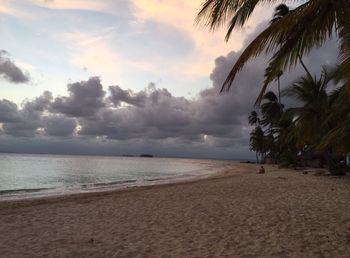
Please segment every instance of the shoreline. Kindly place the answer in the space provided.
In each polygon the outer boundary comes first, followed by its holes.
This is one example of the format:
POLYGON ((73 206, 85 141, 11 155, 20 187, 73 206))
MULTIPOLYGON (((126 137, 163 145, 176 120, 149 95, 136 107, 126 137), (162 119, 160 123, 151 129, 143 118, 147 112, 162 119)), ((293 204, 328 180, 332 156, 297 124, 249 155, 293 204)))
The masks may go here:
POLYGON ((5 257, 179 257, 347 257, 350 251, 350 176, 340 178, 309 175, 296 171, 266 166, 266 174, 262 175, 257 174, 257 165, 239 164, 240 169, 221 172, 204 179, 160 185, 144 186, 126 189, 95 193, 88 193, 38 199, 0 202, 0 231, 8 233, 0 235, 0 249, 5 257))
MULTIPOLYGON (((79 171, 73 175, 78 178, 72 181, 69 178, 71 175, 63 173, 62 178, 55 178, 57 173, 59 174, 63 172, 53 166, 53 169, 48 165, 47 170, 48 176, 46 177, 38 173, 38 175, 33 174, 29 183, 21 182, 17 183, 9 180, 9 185, 5 185, 6 181, 6 173, 10 174, 5 170, 5 183, 1 184, 0 197, 0 201, 43 198, 59 196, 63 196, 80 193, 99 192, 142 186, 146 185, 163 184, 171 182, 185 181, 204 177, 232 167, 237 165, 238 161, 214 160, 203 160, 203 162, 194 162, 195 165, 190 164, 195 160, 191 159, 183 160, 178 169, 176 167, 168 169, 160 167, 155 173, 149 172, 148 174, 138 170, 135 166, 139 160, 132 160, 131 164, 135 165, 131 168, 129 172, 125 172, 125 157, 121 162, 121 171, 118 171, 118 168, 110 168, 111 160, 107 160, 107 168, 106 172, 103 168, 94 167, 93 172, 89 171, 92 176, 87 180, 84 179, 85 175, 85 171, 79 171), (34 183, 36 179, 42 183, 34 183), (102 174, 99 175, 100 169, 102 169, 102 174)), ((165 161, 160 162, 163 166, 168 162, 172 162, 176 165, 179 162, 173 162, 173 159, 164 159, 165 161)), ((155 158, 155 163, 159 162, 160 158, 155 158)), ((146 161, 146 171, 150 163, 146 161)), ((152 161, 150 169, 152 169, 152 161)))
POLYGON ((218 171, 207 172, 203 174, 189 175, 180 175, 147 179, 142 181, 134 180, 119 181, 103 183, 93 183, 89 185, 81 185, 76 187, 66 188, 63 190, 59 191, 59 188, 26 189, 5 190, 2 192, 26 192, 26 194, 6 194, 0 195, 0 204, 3 202, 41 200, 41 199, 58 198, 65 198, 70 196, 92 194, 106 193, 111 192, 128 190, 161 185, 167 185, 178 184, 203 180, 223 174, 230 170, 234 169, 236 167, 240 167, 238 162, 233 161, 234 163, 230 165, 225 165, 218 171), (43 191, 48 190, 48 193, 43 191))
MULTIPOLYGON (((222 170, 205 174, 192 176, 174 177, 171 179, 161 179, 152 180, 147 184, 124 185, 119 187, 103 188, 96 188, 91 191, 81 192, 74 192, 50 195, 42 196, 30 196, 21 198, 21 197, 10 199, 0 199, 0 210, 2 209, 2 205, 12 204, 16 206, 23 204, 29 204, 26 206, 34 205, 37 201, 38 205, 46 203, 53 203, 63 201, 68 201, 72 200, 88 198, 101 197, 110 195, 126 193, 138 191, 149 190, 172 186, 195 183, 199 181, 202 181, 234 176, 235 174, 244 173, 250 173, 251 170, 248 168, 243 168, 244 164, 238 163, 233 165, 230 169, 222 169, 222 170), (233 170, 237 168, 240 170, 233 170)), ((248 166, 253 164, 247 164, 248 166)))

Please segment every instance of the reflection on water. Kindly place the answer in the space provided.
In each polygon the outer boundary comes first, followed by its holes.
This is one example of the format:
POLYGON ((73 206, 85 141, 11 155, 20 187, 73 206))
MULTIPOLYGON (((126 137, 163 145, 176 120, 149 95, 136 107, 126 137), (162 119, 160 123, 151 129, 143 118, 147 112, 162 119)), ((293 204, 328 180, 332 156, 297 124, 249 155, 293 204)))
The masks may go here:
POLYGON ((15 192, 18 194, 48 189, 76 189, 87 188, 117 184, 126 184, 136 182, 155 181, 161 178, 165 178, 181 176, 192 176, 209 173, 234 163, 227 161, 201 160, 185 159, 159 158, 119 157, 81 156, 45 155, 13 154, 0 154, 0 194, 4 195, 15 192))

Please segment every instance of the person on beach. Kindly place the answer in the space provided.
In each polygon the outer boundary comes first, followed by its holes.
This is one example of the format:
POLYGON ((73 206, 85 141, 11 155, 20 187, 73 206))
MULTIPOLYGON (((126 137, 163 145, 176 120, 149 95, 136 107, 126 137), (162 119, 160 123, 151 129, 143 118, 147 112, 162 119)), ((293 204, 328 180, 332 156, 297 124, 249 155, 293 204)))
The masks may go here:
POLYGON ((265 174, 265 170, 263 166, 261 166, 258 173, 261 174, 265 174))

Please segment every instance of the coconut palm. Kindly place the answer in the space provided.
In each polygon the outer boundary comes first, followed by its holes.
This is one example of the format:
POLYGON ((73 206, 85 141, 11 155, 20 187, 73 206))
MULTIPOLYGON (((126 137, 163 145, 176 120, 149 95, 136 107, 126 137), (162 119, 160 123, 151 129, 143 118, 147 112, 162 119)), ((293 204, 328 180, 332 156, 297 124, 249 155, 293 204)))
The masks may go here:
POLYGON ((323 138, 318 146, 319 149, 325 149, 334 146, 334 150, 339 154, 350 154, 350 97, 346 94, 344 85, 334 91, 332 93, 330 96, 330 108, 329 113, 326 122, 335 126, 323 137, 323 138))
POLYGON ((297 139, 295 133, 295 125, 293 121, 293 115, 287 113, 283 113, 282 117, 278 122, 278 126, 275 127, 274 132, 276 136, 276 144, 279 148, 277 155, 280 165, 285 166, 289 166, 293 165, 293 167, 297 167, 297 155, 298 151, 296 143, 297 139))
POLYGON ((289 13, 290 9, 289 8, 286 4, 279 4, 275 9, 275 11, 273 15, 273 17, 270 23, 273 23, 278 21, 289 13))
MULTIPOLYGON (((291 108, 285 112, 294 116, 294 122, 295 126, 294 131, 297 140, 296 144, 299 149, 303 149, 305 146, 310 150, 317 150, 317 147, 320 143, 325 135, 329 134, 329 133, 335 125, 331 119, 328 120, 331 108, 331 99, 327 92, 327 89, 334 77, 334 71, 328 69, 324 67, 321 75, 318 79, 316 78, 312 79, 307 76, 303 76, 284 91, 284 95, 292 97, 296 99, 301 103, 301 107, 291 108)), ((318 151, 324 153, 327 163, 331 173, 335 173, 337 171, 333 171, 334 165, 334 148, 333 144, 328 144, 324 149, 318 148, 318 151)))
MULTIPOLYGON (((286 10, 279 10, 279 16, 274 17, 272 21, 265 30, 260 33, 245 49, 233 66, 229 74, 222 87, 222 90, 228 90, 232 84, 237 74, 250 59, 262 54, 272 54, 266 69, 264 82, 260 93, 257 100, 260 102, 264 94, 269 83, 275 79, 280 71, 284 71, 289 68, 293 68, 303 56, 308 54, 313 48, 321 46, 325 41, 334 36, 339 38, 339 68, 342 73, 346 88, 350 93, 350 5, 349 0, 287 0, 286 3, 301 3, 295 9, 289 10, 286 15, 286 10)), ((243 27, 251 16, 258 4, 271 5, 280 1, 274 0, 205 0, 197 16, 197 21, 202 22, 213 30, 227 23, 228 27, 226 38, 228 40, 234 28, 243 27)))
POLYGON ((260 126, 257 126, 250 134, 250 150, 252 150, 256 152, 256 159, 257 163, 261 163, 264 161, 266 152, 266 140, 264 132, 260 126))
POLYGON ((261 124, 265 126, 269 126, 271 128, 275 126, 278 122, 283 112, 283 105, 280 104, 278 99, 276 95, 271 90, 264 95, 261 106, 260 105, 262 116, 261 124))
POLYGON ((282 73, 284 72, 280 71, 277 76, 277 80, 278 94, 278 101, 280 105, 281 109, 282 108, 281 97, 280 80, 280 77, 284 74, 282 73))
MULTIPOLYGON (((275 9, 274 16, 273 14, 273 18, 271 21, 271 23, 277 22, 289 13, 290 9, 286 4, 279 4, 275 9)), ((299 61, 306 73, 311 79, 312 77, 310 72, 307 68, 300 55, 298 55, 298 59, 299 61)), ((284 73, 281 71, 280 71, 279 72, 277 75, 278 81, 278 85, 279 83, 280 76, 284 73)), ((284 43, 283 42, 282 38, 280 43, 284 43)), ((279 96, 280 98, 280 95, 279 96)))
MULTIPOLYGON (((260 120, 257 112, 252 110, 248 118, 248 120, 249 124, 253 126, 254 125, 255 127, 252 132, 251 135, 250 141, 251 145, 251 150, 254 150, 256 153, 256 162, 258 165, 259 161, 259 148, 258 139, 259 137, 256 131, 258 130, 258 126, 261 130, 260 125, 260 120)), ((261 137, 263 138, 263 131, 261 137)))
POLYGON ((266 145, 269 157, 273 160, 276 160, 280 151, 279 145, 277 143, 277 136, 279 121, 283 113, 283 107, 279 102, 277 96, 271 90, 264 95, 261 106, 260 105, 262 116, 261 125, 267 127, 266 132, 266 145))
POLYGON ((259 124, 260 126, 260 120, 258 116, 258 113, 255 111, 251 111, 250 116, 249 114, 248 120, 250 125, 254 125, 256 128, 259 124))

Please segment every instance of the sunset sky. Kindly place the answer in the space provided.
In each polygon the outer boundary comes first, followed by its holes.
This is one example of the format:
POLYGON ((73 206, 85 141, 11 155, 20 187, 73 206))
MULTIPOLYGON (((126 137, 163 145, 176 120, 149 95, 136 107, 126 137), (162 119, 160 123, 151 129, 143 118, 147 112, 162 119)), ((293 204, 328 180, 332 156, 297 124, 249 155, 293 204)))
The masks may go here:
MULTIPOLYGON (((226 158, 253 157, 248 148, 249 130, 247 118, 259 88, 266 58, 262 57, 249 64, 237 79, 237 86, 228 94, 219 96, 219 89, 238 53, 254 34, 261 30, 271 17, 273 7, 259 7, 246 27, 233 33, 229 42, 224 42, 225 28, 214 33, 203 27, 195 24, 195 17, 203 0, 12 0, 0 0, 0 34, 1 40, 0 65, 1 83, 0 122, 1 126, 0 151, 87 154, 113 154, 151 152, 159 155, 226 158)), ((336 55, 330 50, 314 56, 326 63, 332 61, 336 55)), ((332 50, 332 42, 325 47, 332 50)))
POLYGON ((264 16, 257 17, 246 30, 236 32, 229 43, 224 42, 224 30, 212 33, 206 28, 196 25, 194 21, 202 0, 191 1, 157 0, 103 0, 52 0, 12 1, 2 0, 0 10, 1 14, 1 28, 2 48, 9 52, 16 64, 31 75, 31 85, 23 85, 9 86, 2 90, 2 96, 19 102, 25 97, 35 97, 44 90, 51 90, 56 94, 66 94, 66 83, 85 79, 91 76, 100 76, 103 83, 107 85, 117 84, 125 88, 141 90, 150 82, 155 82, 160 87, 166 87, 169 91, 178 96, 194 97, 202 89, 210 85, 209 76, 214 66, 214 58, 233 50, 239 50, 246 34, 254 29, 257 20, 261 20, 264 16))

